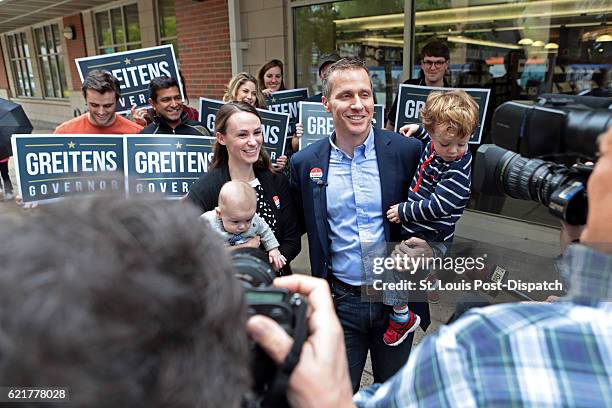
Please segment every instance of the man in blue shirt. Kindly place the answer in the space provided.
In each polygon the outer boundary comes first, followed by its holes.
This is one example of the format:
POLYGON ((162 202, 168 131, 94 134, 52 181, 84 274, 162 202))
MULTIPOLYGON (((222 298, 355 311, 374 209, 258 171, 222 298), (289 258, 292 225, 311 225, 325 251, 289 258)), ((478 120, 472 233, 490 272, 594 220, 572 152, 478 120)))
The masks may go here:
MULTIPOLYGON (((589 211, 586 226, 580 236, 580 244, 572 244, 564 251, 561 274, 569 286, 566 296, 553 303, 534 303, 503 304, 472 310, 454 323, 425 338, 412 355, 405 367, 387 382, 363 389, 350 400, 346 363, 337 353, 343 349, 338 322, 333 316, 324 283, 312 278, 297 276, 277 280, 274 284, 306 295, 313 311, 309 321, 311 333, 305 344, 299 363, 292 374, 288 396, 295 406, 367 407, 464 407, 495 406, 555 407, 566 406, 597 407, 608 406, 612 388, 611 378, 612 328, 612 211, 612 132, 612 127, 600 140, 600 157, 588 181, 589 211)), ((262 316, 256 316, 248 322, 249 331, 260 345, 278 362, 283 361, 291 346, 292 340, 276 323, 262 316)))
MULTIPOLYGON (((384 344, 383 337, 391 307, 362 298, 362 290, 371 283, 364 278, 367 272, 371 277, 373 248, 384 247, 386 243, 401 240, 401 226, 388 221, 384 213, 392 205, 404 200, 419 161, 422 147, 419 141, 388 131, 373 128, 371 123, 374 109, 373 93, 367 69, 362 60, 345 58, 331 65, 325 74, 323 81, 323 103, 327 111, 332 113, 335 131, 330 137, 319 141, 298 153, 292 158, 290 172, 290 185, 296 204, 303 209, 303 226, 308 234, 311 267, 313 276, 325 278, 330 282, 337 313, 343 326, 353 389, 358 389, 367 354, 370 350, 375 381, 380 382, 390 378, 407 360, 412 345, 412 334, 401 346, 391 347, 384 344)), ((429 312, 426 302, 412 305, 421 316, 423 330, 429 323, 429 312)), ((425 253, 429 248, 423 241, 415 239, 411 245, 422 246, 425 253)))

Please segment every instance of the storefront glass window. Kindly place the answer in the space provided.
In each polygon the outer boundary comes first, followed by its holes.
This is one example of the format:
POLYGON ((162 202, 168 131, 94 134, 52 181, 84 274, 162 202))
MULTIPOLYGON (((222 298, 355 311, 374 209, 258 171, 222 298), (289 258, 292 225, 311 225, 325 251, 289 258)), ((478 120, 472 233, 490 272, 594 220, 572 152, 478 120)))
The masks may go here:
POLYGON ((141 42, 139 21, 138 18, 138 8, 137 4, 131 4, 95 13, 96 32, 99 54, 111 53, 129 50, 138 49, 142 47, 141 42))
MULTIPOLYGON (((447 76, 453 86, 491 88, 490 112, 503 103, 510 100, 532 101, 541 93, 584 94, 597 86, 593 80, 598 76, 603 79, 603 91, 612 96, 610 85, 612 62, 612 3, 608 0, 583 1, 567 0, 499 1, 443 1, 415 0, 415 57, 412 78, 420 74, 419 50, 433 37, 446 42, 450 50, 450 64, 447 76)), ((535 203, 511 199, 501 199, 473 194, 472 208, 537 222, 558 225, 558 220, 549 215, 547 209, 535 203)), ((483 143, 491 143, 491 115, 487 115, 489 122, 483 143)))
POLYGON ((59 29, 57 24, 47 26, 34 28, 34 34, 39 63, 42 77, 44 97, 48 97, 61 98, 68 97, 68 93, 66 81, 59 29))
POLYGON ((168 44, 173 44, 175 54, 178 54, 178 46, 176 30, 176 18, 174 0, 158 0, 157 4, 159 24, 159 36, 161 45, 168 44))
POLYGON ((12 34, 7 36, 9 47, 9 58, 11 65, 14 80, 16 87, 16 96, 34 97, 35 93, 35 84, 30 54, 26 34, 22 32, 20 33, 12 34))
POLYGON ((308 87, 311 95, 320 92, 321 82, 318 77, 319 58, 326 53, 337 50, 341 56, 359 57, 365 60, 370 70, 370 75, 375 88, 377 102, 390 106, 392 102, 394 90, 402 73, 403 53, 403 20, 404 0, 392 0, 381 2, 366 0, 349 0, 294 8, 293 16, 294 22, 294 60, 296 87, 308 87), (375 24, 370 21, 380 18, 386 21, 381 24, 375 24), (399 21, 396 25, 389 22, 399 21))

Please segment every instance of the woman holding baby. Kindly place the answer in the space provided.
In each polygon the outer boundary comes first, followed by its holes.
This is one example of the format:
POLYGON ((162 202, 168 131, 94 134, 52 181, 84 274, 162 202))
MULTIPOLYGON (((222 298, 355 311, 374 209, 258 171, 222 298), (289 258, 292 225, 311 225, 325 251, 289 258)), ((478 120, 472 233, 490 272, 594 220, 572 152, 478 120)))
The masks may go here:
MULTIPOLYGON (((269 157, 262 147, 263 141, 260 116, 254 107, 244 102, 231 102, 222 106, 218 111, 215 122, 215 131, 216 141, 213 148, 214 158, 207 172, 192 185, 187 197, 204 212, 214 210, 218 205, 218 198, 221 188, 227 181, 234 180, 247 182, 254 188, 257 196, 257 214, 267 222, 280 244, 279 251, 286 258, 288 263, 297 256, 301 249, 301 238, 294 206, 290 195, 288 181, 284 175, 273 171, 269 157)), ((247 246, 259 247, 260 241, 258 236, 248 241, 247 246)), ((291 274, 288 265, 277 272, 281 275, 291 274)))

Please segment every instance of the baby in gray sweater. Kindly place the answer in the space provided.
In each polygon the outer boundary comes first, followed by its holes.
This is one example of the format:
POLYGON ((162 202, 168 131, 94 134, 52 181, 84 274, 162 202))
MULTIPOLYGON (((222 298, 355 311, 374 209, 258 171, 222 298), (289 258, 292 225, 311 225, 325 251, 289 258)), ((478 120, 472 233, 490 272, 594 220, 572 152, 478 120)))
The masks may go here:
POLYGON ((213 230, 217 232, 228 246, 239 247, 243 245, 250 239, 259 235, 261 242, 269 256, 269 261, 276 271, 280 269, 286 264, 286 258, 278 251, 279 244, 268 224, 256 213, 257 200, 255 191, 248 183, 241 181, 229 181, 223 185, 219 194, 218 207, 201 215, 201 219, 207 221, 213 230))

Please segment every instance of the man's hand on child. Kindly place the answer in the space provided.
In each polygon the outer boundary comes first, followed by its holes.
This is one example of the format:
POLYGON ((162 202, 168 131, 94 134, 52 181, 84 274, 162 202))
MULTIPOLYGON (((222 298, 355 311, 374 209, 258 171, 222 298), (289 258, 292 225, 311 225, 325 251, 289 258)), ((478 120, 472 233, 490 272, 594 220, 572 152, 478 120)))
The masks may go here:
POLYGON ((404 136, 409 137, 418 130, 419 126, 418 124, 408 124, 403 126, 399 129, 399 133, 403 135, 404 136))
POLYGON ((393 223, 400 223, 399 212, 398 210, 399 204, 398 204, 391 206, 386 215, 387 215, 388 220, 393 223))
POLYGON ((278 249, 279 248, 275 248, 271 250, 270 250, 268 254, 269 256, 269 261, 272 266, 273 270, 276 271, 280 270, 285 265, 287 261, 284 255, 282 255, 278 249))

